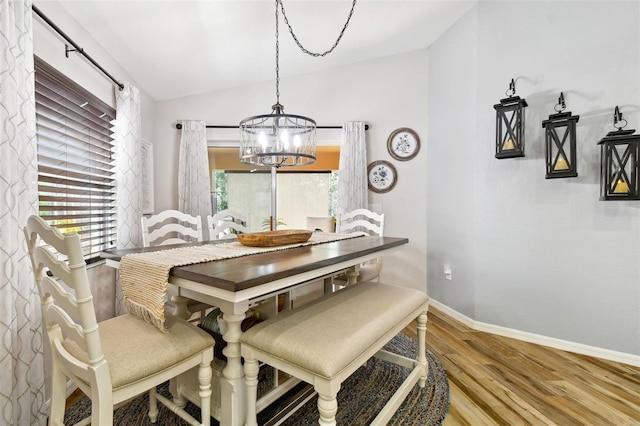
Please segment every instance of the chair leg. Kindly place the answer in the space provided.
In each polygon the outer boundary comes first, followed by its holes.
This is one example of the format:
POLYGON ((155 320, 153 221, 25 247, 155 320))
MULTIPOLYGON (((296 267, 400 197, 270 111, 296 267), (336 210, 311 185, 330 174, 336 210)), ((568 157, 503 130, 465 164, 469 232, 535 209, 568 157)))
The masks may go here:
POLYGON ((92 389, 92 393, 91 400, 92 404, 91 425, 113 425, 113 413, 114 407, 111 393, 100 395, 100 393, 92 389), (100 396, 102 396, 102 401, 100 396))
POLYGON ((426 337, 427 311, 423 311, 416 319, 417 327, 418 347, 418 355, 416 360, 418 364, 423 365, 423 376, 420 377, 418 384, 421 388, 425 387, 427 380, 429 366, 426 357, 426 337))
POLYGON ((246 389, 247 393, 246 426, 257 426, 257 417, 256 408, 259 365, 258 361, 254 359, 245 358, 244 369, 246 389))
POLYGON ((63 424, 65 411, 66 395, 66 378, 58 366, 56 366, 56 362, 54 359, 53 364, 52 380, 51 401, 50 424, 63 424))
POLYGON ((212 390, 211 386, 212 378, 212 371, 210 362, 201 362, 198 372, 199 388, 199 392, 201 411, 201 422, 202 426, 210 426, 211 413, 210 409, 211 405, 211 400, 212 390))
POLYGON ((158 410, 156 394, 156 389, 154 388, 149 391, 149 411, 148 415, 151 423, 155 423, 157 421, 158 415, 158 410))
POLYGON ((317 404, 320 417, 319 420, 319 425, 324 426, 335 426, 336 424, 335 418, 337 411, 337 402, 336 395, 323 395, 318 392, 318 400, 317 404))

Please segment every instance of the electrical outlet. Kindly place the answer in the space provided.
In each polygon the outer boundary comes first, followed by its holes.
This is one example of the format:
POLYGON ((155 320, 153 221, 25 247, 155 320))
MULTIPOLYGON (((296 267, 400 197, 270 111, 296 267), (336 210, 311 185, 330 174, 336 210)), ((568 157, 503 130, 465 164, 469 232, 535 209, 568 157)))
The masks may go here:
POLYGON ((452 280, 452 273, 451 266, 448 264, 444 264, 444 269, 443 269, 446 281, 447 280, 452 280))

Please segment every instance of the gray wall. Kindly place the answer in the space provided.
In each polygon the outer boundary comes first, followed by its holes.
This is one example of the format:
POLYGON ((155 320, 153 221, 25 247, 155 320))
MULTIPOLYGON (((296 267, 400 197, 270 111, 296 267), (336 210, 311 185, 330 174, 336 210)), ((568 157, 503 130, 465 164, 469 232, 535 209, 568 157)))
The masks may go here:
POLYGON ((599 140, 611 130, 614 106, 619 105, 631 128, 640 129, 640 26, 640 2, 530 2, 481 1, 428 50, 429 102, 427 216, 429 293, 434 299, 477 321, 631 354, 640 354, 640 201, 599 202, 599 140), (544 141, 541 122, 553 113, 560 91, 564 92, 569 111, 580 115, 577 134, 578 178, 545 180, 544 141), (492 106, 503 98, 511 77, 516 79, 517 94, 527 100, 526 158, 498 160, 494 158, 495 112, 492 106), (447 282, 442 272, 444 262, 452 265, 453 279, 447 282))

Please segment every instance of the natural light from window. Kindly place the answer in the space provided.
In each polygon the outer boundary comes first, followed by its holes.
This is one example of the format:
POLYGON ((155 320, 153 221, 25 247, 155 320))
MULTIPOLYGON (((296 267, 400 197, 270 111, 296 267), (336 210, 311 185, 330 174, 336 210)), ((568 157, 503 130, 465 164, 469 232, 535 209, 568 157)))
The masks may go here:
MULTIPOLYGON (((277 213, 279 224, 278 229, 306 229, 306 217, 320 217, 335 216, 337 207, 339 146, 318 146, 317 151, 317 162, 312 166, 281 168, 277 174, 277 213)), ((269 168, 253 168, 239 163, 237 148, 221 147, 209 147, 209 159, 212 181, 212 204, 214 213, 226 209, 231 209, 249 216, 251 230, 255 232, 269 229, 269 220, 271 213, 271 172, 269 168)))

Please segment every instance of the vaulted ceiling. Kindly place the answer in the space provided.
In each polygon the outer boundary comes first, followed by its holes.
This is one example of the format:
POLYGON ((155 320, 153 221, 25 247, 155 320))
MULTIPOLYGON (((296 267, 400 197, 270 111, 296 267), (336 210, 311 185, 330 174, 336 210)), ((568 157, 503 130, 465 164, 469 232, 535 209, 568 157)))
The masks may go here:
MULTIPOLYGON (((205 0, 130 0, 126 1, 108 0, 77 1, 61 0, 59 2, 132 77, 136 83, 158 101, 275 80, 275 1, 205 0)), ((459 0, 428 0, 410 1, 358 0, 349 25, 338 47, 326 57, 313 57, 302 52, 296 45, 280 14, 280 76, 284 77, 318 71, 428 47, 477 1, 459 0)), ((334 44, 351 10, 352 2, 343 0, 330 1, 284 0, 285 11, 296 35, 305 48, 314 52, 324 52, 334 44)))

